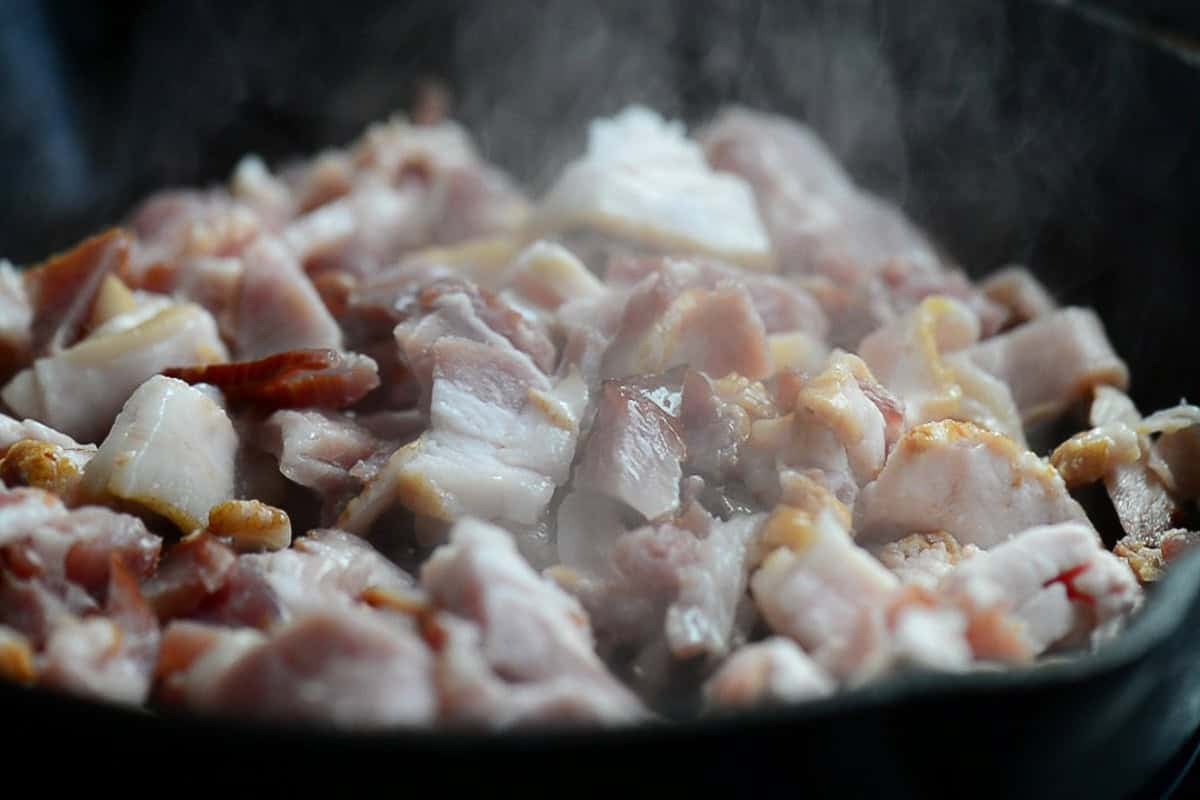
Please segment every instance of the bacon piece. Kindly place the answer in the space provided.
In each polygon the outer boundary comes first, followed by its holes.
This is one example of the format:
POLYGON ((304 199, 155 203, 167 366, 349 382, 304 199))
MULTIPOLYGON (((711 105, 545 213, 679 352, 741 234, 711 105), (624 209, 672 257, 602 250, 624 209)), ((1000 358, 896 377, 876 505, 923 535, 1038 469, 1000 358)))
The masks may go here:
POLYGON ((792 641, 784 637, 774 636, 763 641, 745 646, 729 657, 705 686, 705 695, 709 707, 715 710, 743 708, 770 703, 793 703, 829 695, 835 690, 834 681, 792 641))
POLYGON ((145 596, 159 618, 164 621, 189 614, 199 608, 206 598, 216 594, 229 580, 237 563, 237 557, 231 549, 206 532, 201 532, 183 539, 168 552, 159 570, 144 588, 145 596))
POLYGON ((341 408, 351 405, 379 386, 378 370, 375 362, 366 356, 327 349, 290 350, 254 361, 165 369, 162 374, 191 384, 204 383, 220 388, 230 405, 244 404, 267 410, 309 407, 341 408))
POLYGON ((26 364, 31 354, 33 309, 19 271, 8 260, 0 259, 0 380, 6 380, 17 370, 26 364))
POLYGON ((10 446, 0 461, 0 479, 8 486, 28 486, 51 491, 69 503, 74 499, 86 465, 96 453, 92 448, 66 448, 53 443, 31 439, 23 439, 10 446))
POLYGON ((68 252, 56 256, 27 272, 24 281, 34 312, 32 331, 32 347, 34 352, 59 352, 77 341, 102 283, 108 275, 123 271, 133 241, 129 234, 119 229, 112 229, 86 240, 68 252))
POLYGON ((557 351, 546 335, 517 310, 487 290, 461 279, 445 279, 423 287, 418 294, 418 302, 423 313, 433 313, 442 307, 444 298, 461 295, 467 299, 475 316, 488 328, 508 340, 516 349, 526 353, 541 370, 548 373, 553 369, 557 351))
POLYGON ((36 670, 32 648, 27 638, 19 632, 0 624, 0 679, 16 683, 29 684, 36 679, 36 670))
POLYGON ((285 548, 290 544, 292 531, 290 520, 286 512, 256 500, 230 500, 213 507, 209 513, 207 530, 216 537, 230 539, 235 549, 242 552, 265 550, 271 551, 285 548))

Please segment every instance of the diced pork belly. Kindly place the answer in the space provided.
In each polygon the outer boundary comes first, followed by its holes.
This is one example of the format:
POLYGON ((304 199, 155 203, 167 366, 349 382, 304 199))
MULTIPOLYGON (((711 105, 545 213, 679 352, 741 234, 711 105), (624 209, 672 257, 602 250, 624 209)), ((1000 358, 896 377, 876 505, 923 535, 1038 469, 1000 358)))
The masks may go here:
POLYGON ((959 353, 979 340, 979 318, 963 304, 950 298, 938 296, 925 299, 912 311, 885 325, 862 341, 859 353, 879 381, 904 401, 906 424, 910 426, 937 420, 954 419, 970 422, 1002 434, 1019 443, 1024 443, 1024 434, 1017 408, 1007 386, 959 353))
MULTIPOLYGON (((1129 397, 1115 388, 1100 385, 1095 391, 1089 419, 1095 427, 1071 437, 1053 452, 1052 461, 1071 485, 1082 485, 1102 480, 1125 534, 1114 550, 1132 566, 1141 581, 1158 580, 1164 566, 1164 537, 1178 525, 1184 515, 1184 501, 1197 497, 1196 462, 1200 440, 1200 411, 1186 403, 1143 418, 1129 397)), ((1184 542, 1187 537, 1176 535, 1171 542, 1184 542)))
POLYGON ((1058 306, 1051 294, 1026 268, 1019 266, 1009 266, 992 273, 980 283, 980 289, 988 299, 1004 308, 1006 314, 1002 327, 1012 327, 1047 315, 1056 310, 1058 306))
POLYGON ((603 377, 616 378, 645 373, 665 371, 677 366, 688 365, 713 376, 722 377, 734 372, 752 379, 764 378, 772 372, 772 364, 764 326, 746 289, 734 282, 722 283, 715 289, 686 289, 679 293, 660 273, 646 279, 635 288, 623 316, 619 332, 605 354, 602 367, 603 377))
POLYGON ((679 508, 679 491, 685 448, 676 420, 635 386, 609 381, 603 385, 590 435, 574 473, 575 489, 604 494, 623 502, 649 520, 672 513, 679 508))
POLYGON ((268 229, 275 230, 294 213, 295 202, 285 181, 272 173, 261 157, 250 153, 239 160, 230 178, 229 189, 233 198, 251 208, 268 229))
POLYGON ((271 552, 236 555, 232 548, 207 531, 187 537, 168 551, 161 568, 145 587, 146 595, 161 620, 191 618, 209 622, 267 630, 313 611, 371 603, 371 594, 378 593, 378 604, 406 602, 416 608, 420 599, 414 595, 412 578, 364 541, 352 535, 332 529, 312 531, 295 540, 292 547, 271 552))
POLYGON ((165 266, 166 270, 182 259, 197 256, 235 256, 263 230, 258 215, 245 205, 234 201, 227 191, 215 189, 206 191, 184 190, 169 190, 157 193, 146 200, 131 215, 129 223, 138 240, 123 278, 132 286, 141 286, 143 280, 153 269, 165 266))
POLYGON ((18 414, 38 420, 82 442, 97 442, 103 439, 121 408, 136 388, 153 375, 170 366, 193 365, 226 360, 227 355, 211 315, 196 305, 180 304, 168 308, 147 321, 127 331, 86 339, 57 355, 36 360, 32 366, 18 374, 0 393, 7 406, 18 414))
POLYGON ((265 627, 326 608, 359 604, 372 592, 417 603, 413 579, 362 539, 337 529, 315 530, 296 540, 292 547, 275 552, 240 556, 223 593, 217 596, 206 615, 218 621, 265 627))
POLYGON ((77 442, 72 438, 34 420, 28 419, 19 421, 9 416, 0 414, 0 452, 5 452, 11 447, 21 441, 30 440, 42 442, 73 450, 87 448, 91 445, 83 445, 77 442))
POLYGON ((52 630, 40 659, 39 683, 85 696, 135 705, 143 703, 148 697, 160 639, 159 623, 141 595, 135 580, 126 570, 119 557, 115 556, 103 616, 62 619, 52 630))
POLYGON ((1149 464, 1173 493, 1183 499, 1195 499, 1200 497, 1200 408, 1192 404, 1180 403, 1179 405, 1156 412, 1145 418, 1138 427, 1139 434, 1155 437, 1149 464))
MULTIPOLYGON (((1166 486, 1160 473, 1151 467, 1154 447, 1143 433, 1139 440, 1139 456, 1135 459, 1111 460, 1103 474, 1106 489, 1126 535, 1134 540, 1147 540, 1159 533, 1175 527, 1180 511, 1179 503, 1166 486)), ((1139 429, 1143 423, 1141 415, 1126 394, 1112 387, 1101 386, 1096 388, 1090 414, 1092 424, 1103 430, 1139 429)))
POLYGON ((999 434, 964 422, 946 421, 919 425, 902 436, 876 480, 862 489, 854 510, 854 529, 860 541, 882 545, 914 532, 944 531, 963 544, 987 549, 1000 543, 1020 531, 1036 525, 1087 519, 1081 507, 1068 493, 1061 477, 1048 463, 999 434))
POLYGON ((510 232, 518 228, 528 212, 527 203, 505 175, 480 160, 463 129, 448 121, 435 126, 416 126, 399 119, 368 128, 349 157, 334 152, 316 160, 308 169, 300 169, 293 179, 302 212, 285 230, 284 237, 312 275, 335 268, 365 277, 394 263, 402 255, 417 248, 510 232))
POLYGON ((529 362, 530 369, 550 372, 557 352, 547 335, 504 301, 466 281, 450 280, 436 282, 422 287, 416 296, 418 312, 395 328, 395 337, 405 363, 427 393, 432 388, 434 360, 433 346, 444 337, 459 337, 493 347, 504 357, 529 362))
POLYGON ((1095 386, 1110 385, 1123 390, 1129 385, 1129 371, 1108 341, 1102 323, 1092 310, 1080 308, 1064 308, 970 347, 966 353, 974 363, 1009 386, 1025 425, 1057 416, 1071 406, 1085 399, 1095 386))
POLYGON ((141 596, 136 582, 154 571, 161 542, 135 518, 96 507, 69 511, 52 495, 32 488, 0 491, 0 621, 18 630, 36 653, 37 682, 89 696, 134 704, 144 701, 149 689, 158 637, 158 623, 141 596))
POLYGON ((692 373, 685 384, 682 415, 684 435, 689 449, 688 467, 715 482, 740 481, 768 508, 778 502, 782 490, 781 469, 808 472, 843 501, 851 504, 859 488, 876 477, 900 431, 903 412, 889 392, 877 383, 860 358, 837 351, 827 361, 822 371, 811 379, 792 374, 777 377, 778 404, 759 386, 732 378, 714 382, 692 373))
POLYGON ((241 629, 212 628, 195 622, 173 622, 164 633, 158 671, 167 697, 190 708, 222 714, 286 721, 331 724, 341 728, 366 729, 433 722, 438 709, 430 653, 411 623, 364 608, 333 608, 313 611, 267 634, 241 629))
POLYGON ((763 551, 768 554, 749 582, 757 606, 772 629, 797 641, 819 665, 842 680, 867 669, 887 638, 883 610, 900 583, 885 567, 851 541, 843 519, 833 509, 824 509, 815 516, 783 505, 774 511, 763 532, 763 551))
POLYGON ((163 515, 186 533, 205 526, 211 508, 234 497, 237 436, 225 411, 209 394, 172 378, 157 376, 144 383, 132 394, 84 475, 83 492, 98 498, 113 498, 163 515))
POLYGON ((540 239, 521 252, 506 271, 500 282, 510 287, 508 292, 520 299, 522 303, 547 312, 553 311, 568 301, 594 298, 604 293, 604 286, 573 253, 561 245, 540 239))
POLYGON ((481 160, 465 129, 452 121, 442 121, 435 125, 416 125, 398 119, 370 127, 357 144, 353 156, 359 168, 394 182, 410 181, 424 187, 422 203, 432 211, 430 241, 442 244, 513 231, 520 226, 528 212, 527 202, 507 176, 481 160))
POLYGON ((665 581, 659 590, 669 589, 664 628, 668 649, 676 658, 689 658, 697 655, 718 656, 728 651, 733 636, 737 610, 746 589, 750 557, 763 520, 762 515, 741 515, 722 521, 694 511, 682 520, 656 529, 652 535, 646 528, 622 538, 614 547, 614 559, 620 570, 636 584, 647 566, 653 571, 647 577, 661 574, 665 581), (675 540, 685 536, 689 545, 694 545, 694 554, 679 563, 670 558, 671 548, 666 549, 667 558, 663 560, 660 544, 664 537, 675 540))
POLYGON ((685 137, 681 123, 669 123, 647 108, 631 107, 611 119, 595 120, 589 130, 588 153, 565 168, 531 219, 531 226, 538 234, 590 231, 649 250, 705 254, 754 269, 768 269, 774 260, 749 187, 738 177, 711 171, 700 148, 685 137))
MULTIPOLYGON (((420 438, 397 451, 358 497, 351 501, 340 518, 339 527, 363 534, 384 510, 397 502, 419 515, 447 522, 469 514, 519 527, 534 527, 541 521, 556 486, 566 483, 587 398, 586 387, 575 371, 553 384, 521 353, 511 348, 500 348, 453 336, 444 336, 432 344, 433 379, 429 428, 420 438)), ((531 551, 526 555, 539 560, 544 558, 531 551)), ((527 543, 534 546, 537 535, 527 543)))
POLYGON ((1088 524, 1064 523, 1029 528, 1006 542, 962 562, 944 580, 939 591, 963 604, 972 615, 1001 610, 1020 623, 1020 633, 1033 656, 1059 643, 1071 643, 1134 610, 1142 595, 1131 570, 1123 561, 1104 550, 1095 531, 1088 524))
POLYGON ((688 470, 717 483, 737 477, 740 464, 739 449, 750 435, 751 421, 762 416, 779 416, 761 383, 728 379, 712 380, 698 371, 688 369, 683 382, 678 427, 683 433, 688 470))
POLYGON ((237 311, 244 265, 240 257, 202 255, 182 258, 168 264, 156 265, 137 278, 133 285, 136 289, 168 295, 181 302, 194 302, 209 311, 217 322, 223 338, 232 342, 237 334, 237 311))
POLYGON ((834 681, 790 639, 776 636, 743 647, 733 653, 706 684, 705 691, 708 706, 713 709, 738 709, 768 704, 795 703, 831 695, 836 687, 834 681))
POLYGON ((33 308, 20 274, 9 261, 0 258, 0 379, 7 378, 11 373, 25 364, 32 350, 32 334, 33 308))
POLYGON ((404 443, 404 439, 380 438, 350 417, 332 412, 315 410, 284 410, 273 413, 263 424, 260 433, 265 447, 278 459, 279 469, 288 479, 317 493, 331 506, 336 506, 361 489, 365 478, 356 468, 365 462, 381 462, 404 443))
POLYGON ((436 619, 436 632, 441 642, 436 659, 436 671, 442 721, 449 726, 471 725, 500 730, 522 726, 557 727, 586 724, 620 724, 644 716, 630 697, 605 687, 597 689, 587 680, 568 675, 527 683, 512 682, 493 668, 483 651, 479 627, 451 615, 441 614, 436 619))
POLYGON ((895 576, 848 537, 849 513, 833 499, 809 492, 801 500, 805 507, 779 505, 764 527, 759 551, 766 557, 750 580, 755 602, 771 629, 795 639, 818 664, 841 682, 857 684, 892 670, 910 668, 956 671, 968 669, 972 660, 968 619, 960 609, 940 603, 926 591, 901 585, 895 576))
POLYGON ((69 251, 31 269, 23 278, 33 312, 31 349, 37 355, 54 355, 76 343, 82 336, 101 285, 109 275, 123 271, 133 241, 125 231, 114 229, 103 234, 90 238, 69 251))
POLYGON ((161 544, 159 537, 149 533, 142 522, 134 517, 93 506, 69 511, 56 496, 37 489, 8 489, 0 491, 0 548, 7 552, 11 563, 20 563, 20 576, 42 579, 55 588, 67 581, 99 598, 110 581, 112 556, 117 556, 125 568, 139 578, 148 577, 155 569, 161 544))
POLYGON ((439 669, 442 684, 452 678, 455 691, 446 710, 449 719, 503 726, 529 721, 529 698, 551 692, 564 700, 576 696, 566 709, 555 703, 547 709, 541 704, 543 721, 586 718, 610 722, 634 719, 642 715, 641 706, 629 691, 611 676, 595 653, 588 619, 577 602, 554 584, 538 576, 519 555, 509 533, 469 518, 458 523, 450 534, 450 543, 437 550, 421 569, 421 584, 437 607, 473 623, 478 628, 478 642, 464 654, 459 639, 449 630, 449 647, 441 654, 439 669), (463 658, 476 650, 480 658, 463 658))
POLYGON ((681 290, 695 288, 714 289, 726 283, 741 284, 747 290, 768 334, 783 332, 802 331, 822 339, 828 331, 828 323, 820 305, 812 295, 798 284, 775 276, 741 270, 705 258, 625 258, 612 259, 605 273, 606 284, 619 288, 632 288, 647 276, 656 272, 669 276, 670 283, 681 290))
MULTIPOLYGON (((145 596, 158 617, 164 622, 175 618, 194 614, 213 596, 225 589, 235 570, 239 559, 231 548, 202 529, 184 537, 167 551, 158 570, 143 586, 145 596)), ((271 608, 271 619, 275 619, 275 610, 271 608)))
POLYGON ((236 352, 241 360, 252 360, 283 351, 317 348, 341 349, 342 341, 341 331, 310 282, 286 247, 277 240, 263 236, 247 248, 243 257, 244 271, 241 281, 237 317, 236 352))
POLYGON ((855 481, 861 485, 873 479, 879 472, 900 431, 901 412, 895 400, 886 389, 878 384, 870 371, 861 359, 844 353, 834 353, 828 360, 825 370, 801 386, 794 399, 794 413, 807 424, 815 423, 828 429, 845 449, 847 461, 855 481))
POLYGON ((645 650, 663 645, 673 658, 720 657, 728 652, 734 638, 737 609, 745 594, 749 567, 763 515, 738 514, 721 521, 692 503, 675 518, 626 530, 618 512, 614 514, 603 498, 578 491, 565 498, 559 511, 558 550, 562 564, 552 572, 560 584, 579 597, 588 610, 605 652, 631 648, 645 650))

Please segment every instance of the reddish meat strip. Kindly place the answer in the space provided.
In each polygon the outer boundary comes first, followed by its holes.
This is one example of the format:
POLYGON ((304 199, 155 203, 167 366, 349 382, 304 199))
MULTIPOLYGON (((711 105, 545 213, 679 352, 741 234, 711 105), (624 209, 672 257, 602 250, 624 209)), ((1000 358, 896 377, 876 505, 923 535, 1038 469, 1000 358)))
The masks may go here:
POLYGON ((31 350, 38 355, 56 354, 72 345, 81 338, 94 302, 106 276, 123 272, 132 244, 132 238, 122 230, 113 229, 83 242, 73 249, 27 271, 23 278, 33 312, 31 350))
POLYGON ((352 405, 379 386, 379 378, 375 362, 366 356, 342 353, 328 348, 282 352, 256 361, 165 369, 162 374, 193 384, 202 383, 217 386, 230 404, 251 406, 266 411, 287 408, 341 408, 352 405))

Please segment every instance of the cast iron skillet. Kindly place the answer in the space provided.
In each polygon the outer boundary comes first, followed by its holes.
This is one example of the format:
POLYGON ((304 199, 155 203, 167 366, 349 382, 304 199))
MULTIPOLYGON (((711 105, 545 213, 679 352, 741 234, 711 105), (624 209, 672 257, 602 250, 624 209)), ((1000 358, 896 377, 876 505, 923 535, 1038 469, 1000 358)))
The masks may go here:
MULTIPOLYGON (((861 182, 897 200, 974 274, 1017 260, 1029 264, 1064 302, 1096 307, 1133 372, 1133 396, 1145 410, 1200 396, 1200 368, 1188 324, 1200 280, 1192 264, 1200 239, 1191 210, 1200 175, 1195 105, 1200 79, 1193 55, 1110 20, 1055 4, 920 0, 889 2, 549 2, 320 5, 214 2, 133 5, 119 16, 73 3, 19 0, 10 19, 0 20, 0 96, 15 113, 0 115, 0 253, 21 262, 38 258, 119 217, 142 194, 163 184, 219 180, 248 149, 277 160, 348 140, 366 123, 404 105, 415 79, 431 73, 448 79, 458 94, 458 114, 478 136, 485 152, 537 187, 579 143, 585 120, 637 99, 695 122, 724 102, 742 102, 805 118, 825 136, 861 182)), ((124 711, 35 691, 0 688, 4 719, 24 732, 27 742, 86 752, 205 753, 226 769, 286 759, 293 780, 346 760, 377 775, 432 777, 439 790, 464 786, 637 791, 659 782, 672 790, 807 791, 897 796, 988 795, 1118 797, 1142 787, 1200 724, 1200 555, 1177 565, 1124 636, 1097 655, 1012 673, 903 677, 807 706, 671 727, 624 731, 510 733, 494 737, 434 732, 352 735, 124 711)))

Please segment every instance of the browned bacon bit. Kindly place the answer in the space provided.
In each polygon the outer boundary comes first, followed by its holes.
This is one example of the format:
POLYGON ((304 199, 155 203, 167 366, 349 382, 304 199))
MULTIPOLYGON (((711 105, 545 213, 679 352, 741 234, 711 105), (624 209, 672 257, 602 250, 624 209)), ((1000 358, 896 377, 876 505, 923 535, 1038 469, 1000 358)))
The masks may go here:
POLYGON ((162 374, 191 384, 204 383, 220 388, 229 403, 250 405, 265 410, 314 407, 338 409, 351 405, 379 386, 378 367, 373 360, 360 354, 344 353, 329 349, 309 349, 283 352, 255 361, 166 369, 162 374))
POLYGON ((242 552, 274 551, 288 547, 291 542, 292 529, 289 517, 284 511, 256 500, 230 500, 211 508, 208 519, 207 531, 214 536, 230 540, 235 550, 242 552))
POLYGON ((32 649, 29 642, 22 634, 0 624, 0 680, 23 684, 32 684, 36 678, 36 671, 32 649))
POLYGON ((69 502, 76 492, 82 476, 82 469, 91 453, 87 451, 80 451, 75 457, 60 445, 29 439, 15 442, 0 460, 0 480, 7 486, 27 486, 47 490, 69 502))
POLYGON ((1190 550, 1200 545, 1200 533, 1181 529, 1172 529, 1167 531, 1137 536, 1127 535, 1117 542, 1112 552, 1127 562, 1140 582, 1144 584, 1160 580, 1169 564, 1190 550))
POLYGON ((94 298, 108 274, 120 274, 125 268, 132 242, 131 236, 120 228, 111 230, 86 240, 68 252, 58 255, 26 272, 23 279, 34 311, 32 352, 40 353, 48 347, 53 351, 74 344, 88 318, 94 298))

